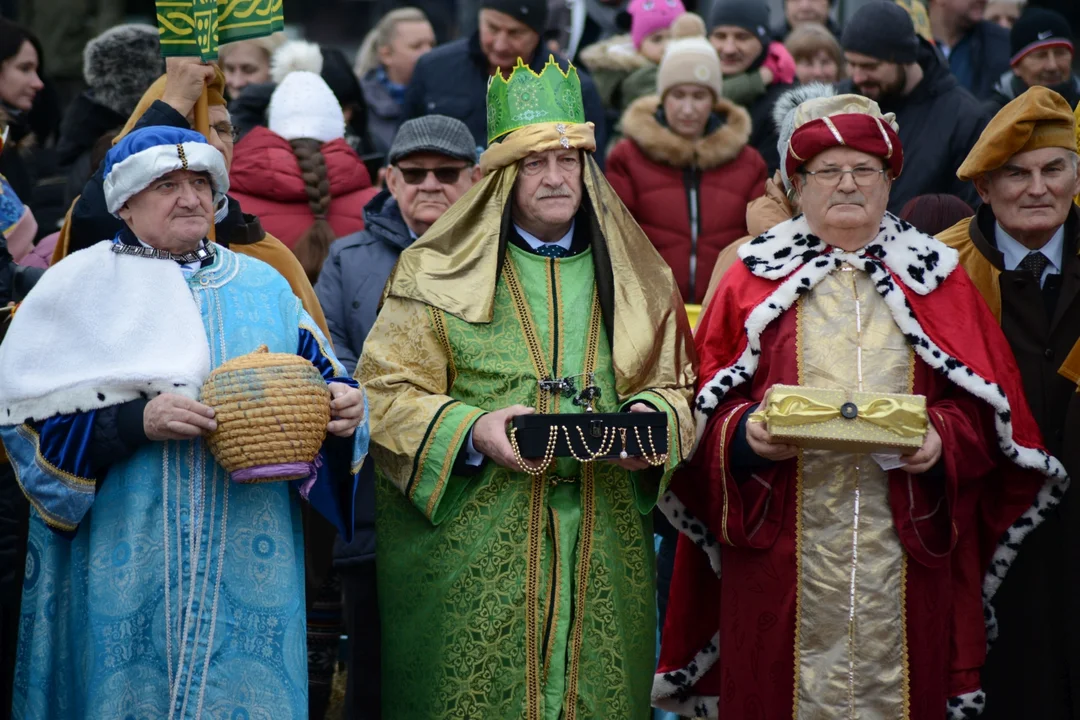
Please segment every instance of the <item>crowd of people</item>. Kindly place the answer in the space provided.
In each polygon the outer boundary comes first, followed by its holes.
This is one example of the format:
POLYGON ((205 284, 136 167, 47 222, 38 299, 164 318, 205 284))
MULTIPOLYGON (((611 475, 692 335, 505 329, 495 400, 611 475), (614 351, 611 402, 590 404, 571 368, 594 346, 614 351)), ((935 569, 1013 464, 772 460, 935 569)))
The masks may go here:
POLYGON ((58 81, 32 24, 0 17, 0 716, 19 718, 750 718, 1066 718, 1080 715, 1079 524, 1070 478, 1080 467, 1080 78, 1073 20, 1048 3, 1002 0, 869 0, 842 19, 830 0, 785 0, 778 18, 765 0, 479 0, 468 32, 439 44, 446 30, 419 7, 393 7, 369 29, 355 53, 278 34, 221 46, 217 62, 162 57, 156 26, 118 23, 85 44, 81 82, 58 81), (225 471, 213 439, 224 412, 198 391, 216 369, 259 352, 300 358, 319 372, 308 389, 328 418, 316 461, 266 481, 225 471), (830 414, 907 438, 904 452, 804 445, 788 429, 830 414), (525 429, 556 422, 536 453, 524 450, 525 429), (836 409, 821 406, 822 391, 844 395, 836 409))

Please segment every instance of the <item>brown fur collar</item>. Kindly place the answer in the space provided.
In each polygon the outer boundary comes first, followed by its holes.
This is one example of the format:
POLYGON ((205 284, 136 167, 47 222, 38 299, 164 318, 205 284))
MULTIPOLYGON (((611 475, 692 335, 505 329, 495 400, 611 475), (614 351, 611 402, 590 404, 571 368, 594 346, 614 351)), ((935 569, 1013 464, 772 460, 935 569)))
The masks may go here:
POLYGON ((602 71, 620 71, 630 73, 652 63, 638 52, 637 52, 629 35, 620 35, 590 45, 582 50, 580 54, 581 63, 591 72, 602 71))
POLYGON ((733 160, 747 144, 751 133, 751 121, 748 111, 721 97, 713 108, 716 113, 726 116, 726 121, 719 129, 697 141, 686 140, 660 124, 655 116, 660 104, 660 98, 654 95, 640 98, 629 106, 622 117, 622 129, 625 136, 633 140, 648 158, 656 162, 680 168, 695 167, 706 169, 717 167, 733 160))

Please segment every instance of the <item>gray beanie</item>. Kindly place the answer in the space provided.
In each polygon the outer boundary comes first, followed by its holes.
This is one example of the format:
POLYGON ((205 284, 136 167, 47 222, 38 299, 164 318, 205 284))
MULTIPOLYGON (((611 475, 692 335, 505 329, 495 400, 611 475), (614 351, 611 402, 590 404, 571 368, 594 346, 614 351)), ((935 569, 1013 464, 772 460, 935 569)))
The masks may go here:
POLYGON ((160 51, 158 28, 145 24, 126 24, 114 27, 97 36, 85 46, 83 54, 83 66, 84 78, 92 93, 93 99, 99 104, 125 117, 130 115, 147 89, 165 72, 165 64, 160 51))
POLYGON ((430 152, 464 160, 475 165, 477 161, 477 145, 467 126, 460 120, 437 114, 424 116, 406 121, 400 127, 394 139, 387 158, 388 164, 394 164, 406 156, 422 152, 430 152))
POLYGON ((717 26, 732 26, 744 29, 757 37, 764 47, 768 47, 770 42, 769 21, 769 7, 765 0, 715 0, 709 15, 708 30, 710 34, 717 26))
POLYGON ((890 0, 871 0, 857 11, 846 24, 842 33, 841 44, 844 50, 865 55, 884 62, 904 65, 917 62, 919 42, 912 19, 906 10, 890 0))
POLYGON ((479 8, 494 10, 510 16, 528 26, 538 34, 543 35, 547 29, 548 0, 481 0, 479 8))

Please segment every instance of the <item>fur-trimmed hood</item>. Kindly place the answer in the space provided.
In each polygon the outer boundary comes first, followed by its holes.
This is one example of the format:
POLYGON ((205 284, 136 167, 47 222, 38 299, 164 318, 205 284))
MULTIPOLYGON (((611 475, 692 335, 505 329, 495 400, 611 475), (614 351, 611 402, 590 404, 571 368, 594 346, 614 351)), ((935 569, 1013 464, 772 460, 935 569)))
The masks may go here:
POLYGON ((156 26, 140 24, 126 24, 116 26, 102 33, 86 44, 83 53, 83 72, 85 81, 92 91, 93 100, 125 118, 133 112, 144 93, 165 71, 165 65, 160 53, 159 34, 156 26))
POLYGON ((617 71, 629 73, 652 63, 635 49, 629 34, 615 36, 603 41, 592 44, 582 50, 579 56, 581 62, 589 72, 606 71, 617 71))
POLYGON ((660 106, 660 98, 654 95, 638 99, 628 107, 621 121, 624 135, 635 143, 647 157, 656 162, 680 168, 696 167, 705 170, 723 165, 735 159, 748 143, 751 132, 751 121, 748 111, 721 97, 714 106, 714 112, 724 117, 725 121, 720 127, 697 141, 690 141, 678 135, 658 121, 656 114, 660 106))

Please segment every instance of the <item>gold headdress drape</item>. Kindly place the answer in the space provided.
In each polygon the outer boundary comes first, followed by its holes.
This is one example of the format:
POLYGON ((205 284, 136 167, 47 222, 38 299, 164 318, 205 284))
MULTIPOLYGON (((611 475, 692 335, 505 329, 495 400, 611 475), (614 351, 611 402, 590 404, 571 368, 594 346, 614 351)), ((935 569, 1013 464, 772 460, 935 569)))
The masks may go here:
MULTIPOLYGON (((435 307, 471 323, 488 323, 492 317, 496 284, 500 267, 499 245, 503 219, 517 177, 518 161, 532 153, 561 148, 595 149, 591 125, 552 123, 527 126, 485 152, 480 161, 485 177, 442 216, 420 239, 403 252, 387 287, 388 295, 413 299, 435 307)), ((693 388, 696 359, 691 332, 673 275, 608 183, 589 152, 585 152, 583 164, 584 190, 592 205, 612 268, 614 316, 612 326, 612 348, 617 392, 622 399, 648 388, 693 388)))

